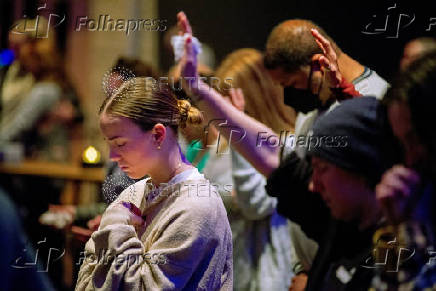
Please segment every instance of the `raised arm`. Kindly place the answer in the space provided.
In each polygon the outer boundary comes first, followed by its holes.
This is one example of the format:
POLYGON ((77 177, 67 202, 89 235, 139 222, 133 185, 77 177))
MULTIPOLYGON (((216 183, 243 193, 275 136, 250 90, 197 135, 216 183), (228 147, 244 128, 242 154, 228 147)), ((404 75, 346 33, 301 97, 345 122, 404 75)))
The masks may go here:
MULTIPOLYGON (((224 124, 217 127, 221 134, 229 140, 233 148, 237 151, 263 175, 268 176, 279 164, 279 147, 270 145, 264 141, 261 142, 259 137, 267 137, 274 136, 270 140, 278 138, 272 129, 241 112, 225 100, 222 95, 202 81, 198 79, 197 66, 197 56, 190 37, 187 37, 185 44, 185 51, 181 61, 182 80, 184 85, 185 90, 196 103, 197 107, 207 115, 208 119, 222 119, 224 124)), ((191 29, 186 16, 182 11, 178 15, 178 24, 181 34, 187 34, 191 35, 191 29)))
MULTIPOLYGON (((326 93, 329 94, 333 93, 336 99, 340 101, 342 100, 360 96, 361 95, 355 88, 353 84, 348 82, 342 75, 339 69, 338 61, 338 57, 329 40, 322 35, 315 29, 311 29, 311 32, 316 42, 323 52, 323 54, 316 54, 315 57, 326 76, 327 85, 331 91, 326 93)), ((321 92, 320 94, 325 94, 325 92, 321 92)))

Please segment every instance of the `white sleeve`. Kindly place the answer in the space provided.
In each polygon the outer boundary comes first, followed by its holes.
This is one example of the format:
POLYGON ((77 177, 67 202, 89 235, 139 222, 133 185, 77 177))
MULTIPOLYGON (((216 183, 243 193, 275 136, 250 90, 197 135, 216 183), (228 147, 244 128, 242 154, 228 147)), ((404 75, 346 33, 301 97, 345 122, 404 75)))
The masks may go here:
POLYGON ((238 208, 240 208, 243 214, 247 219, 254 220, 260 220, 271 214, 275 211, 277 204, 277 199, 268 195, 265 188, 266 182, 266 178, 261 174, 236 151, 232 150, 232 171, 236 200, 238 208))

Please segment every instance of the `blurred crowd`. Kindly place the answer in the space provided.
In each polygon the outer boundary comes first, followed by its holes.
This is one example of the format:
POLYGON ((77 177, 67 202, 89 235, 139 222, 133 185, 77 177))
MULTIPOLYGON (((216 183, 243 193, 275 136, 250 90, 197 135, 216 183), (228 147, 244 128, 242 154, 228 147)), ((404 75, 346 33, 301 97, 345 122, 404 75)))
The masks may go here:
MULTIPOLYGON (((138 93, 134 82, 147 81, 153 96, 161 96, 159 101, 150 101, 153 118, 159 115, 158 103, 170 95, 189 108, 197 108, 203 115, 197 122, 188 111, 176 127, 175 139, 183 162, 171 173, 171 177, 186 165, 192 165, 215 187, 224 205, 231 234, 231 251, 216 247, 209 255, 195 251, 190 255, 200 257, 202 262, 190 263, 190 257, 176 253, 185 246, 172 247, 171 242, 157 240, 150 242, 130 219, 125 224, 135 226, 135 237, 141 245, 142 251, 153 250, 154 243, 183 270, 158 265, 152 267, 98 268, 85 263, 76 265, 77 253, 73 257, 73 275, 77 290, 104 288, 113 289, 176 290, 180 289, 219 290, 436 290, 436 191, 436 137, 435 132, 436 38, 418 38, 407 43, 395 78, 389 82, 345 52, 321 27, 309 20, 293 19, 277 24, 271 32, 262 51, 251 48, 238 49, 226 56, 216 68, 212 44, 204 44, 196 38, 185 13, 177 14, 178 26, 170 29, 164 39, 168 57, 176 59, 174 65, 166 74, 138 59, 121 56, 116 60, 105 78, 105 100, 100 111, 100 124, 105 134, 104 114, 110 110, 116 115, 137 122, 136 115, 146 115, 138 97, 123 107, 114 102, 138 93), (213 257, 226 256, 231 252, 231 272, 209 268, 220 264, 213 257), (208 271, 222 275, 221 282, 212 283, 208 271), (214 80, 231 80, 229 87, 214 85, 214 80), (204 261, 208 262, 199 282, 195 281, 204 261), (125 108, 134 105, 138 108, 127 112, 125 108)), ((72 233, 81 251, 87 242, 86 253, 111 244, 109 232, 117 224, 109 219, 123 192, 154 176, 145 171, 135 176, 124 167, 122 154, 117 154, 108 138, 111 149, 99 202, 88 205, 62 205, 59 198, 66 182, 59 180, 21 176, 0 175, 0 228, 6 232, 0 242, 7 255, 1 259, 0 281, 5 290, 36 290, 69 289, 61 282, 62 267, 46 273, 24 268, 11 268, 12 264, 26 247, 29 262, 39 243, 42 234, 61 249, 65 246, 64 232, 72 233)), ((84 118, 77 93, 66 75, 53 30, 39 32, 50 36, 44 39, 33 34, 9 34, 9 48, 14 54, 13 62, 2 68, 0 76, 0 147, 6 161, 8 148, 20 149, 24 158, 54 162, 71 162, 72 140, 80 138, 84 118)), ((131 244, 119 250, 131 237, 117 240, 115 252, 134 251, 131 244)), ((145 132, 159 131, 153 125, 161 123, 168 128, 175 128, 170 120, 140 127, 145 132)), ((150 153, 148 159, 138 156, 137 163, 157 163, 150 153)), ((143 218, 148 228, 155 227, 153 222, 143 218)), ((148 212, 138 203, 139 215, 148 212)), ((148 235, 164 236, 166 230, 148 235)), ((193 225, 184 221, 187 230, 193 225)), ((226 242, 215 240, 216 246, 226 242)))

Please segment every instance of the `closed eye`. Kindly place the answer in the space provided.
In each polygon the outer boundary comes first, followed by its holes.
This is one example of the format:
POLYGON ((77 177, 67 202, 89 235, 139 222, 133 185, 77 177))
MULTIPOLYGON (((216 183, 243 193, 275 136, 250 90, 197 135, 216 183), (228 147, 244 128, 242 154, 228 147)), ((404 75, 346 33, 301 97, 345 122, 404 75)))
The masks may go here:
POLYGON ((127 141, 128 140, 122 139, 117 138, 115 139, 111 139, 113 140, 109 139, 108 141, 111 146, 116 148, 120 148, 126 145, 127 141))

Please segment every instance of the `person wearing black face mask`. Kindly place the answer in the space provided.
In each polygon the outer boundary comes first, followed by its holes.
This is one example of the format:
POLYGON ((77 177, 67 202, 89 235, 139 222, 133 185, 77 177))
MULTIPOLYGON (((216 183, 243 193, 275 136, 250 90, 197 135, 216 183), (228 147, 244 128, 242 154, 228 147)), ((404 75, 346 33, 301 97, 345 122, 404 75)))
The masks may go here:
MULTIPOLYGON (((355 90, 354 85, 347 82, 340 72, 336 54, 329 41, 316 30, 310 31, 323 51, 323 55, 318 55, 312 59, 305 88, 296 88, 294 84, 284 87, 284 103, 299 112, 296 122, 295 140, 303 139, 307 141, 309 132, 317 118, 329 109, 337 105, 339 101, 359 96, 359 92, 355 90)), ((289 179, 293 176, 302 181, 311 176, 311 167, 306 165, 306 155, 307 147, 296 142, 294 149, 287 152, 288 148, 283 148, 281 166, 269 175, 266 188, 269 195, 276 196, 282 207, 280 213, 293 220, 299 216, 295 211, 289 211, 286 205, 292 205, 299 204, 298 195, 306 193, 306 189, 300 189, 295 185, 292 191, 296 193, 291 197, 285 187, 281 187, 289 182, 289 179)), ((303 290, 307 282, 307 276, 318 251, 318 244, 312 239, 307 237, 305 232, 296 224, 291 224, 291 235, 295 250, 296 259, 293 272, 297 274, 294 278, 290 290, 303 290)), ((301 207, 307 206, 315 212, 321 205, 315 201, 308 199, 308 205, 302 203, 301 207)))
MULTIPOLYGON (((289 106, 293 107, 299 114, 296 121, 296 125, 295 136, 296 140, 302 138, 306 138, 313 124, 320 114, 337 105, 337 102, 362 95, 354 88, 354 85, 346 81, 339 69, 338 58, 329 41, 316 30, 312 28, 311 32, 322 49, 324 54, 313 56, 308 75, 307 85, 303 88, 297 88, 294 84, 284 87, 284 103, 289 106)), ((295 146, 295 151, 300 158, 305 158, 306 147, 297 142, 295 146)), ((289 156, 289 152, 283 151, 281 157, 289 156)))
MULTIPOLYGON (((305 89, 297 88, 293 86, 284 86, 284 103, 289 106, 294 108, 298 112, 305 114, 317 109, 324 111, 330 107, 336 100, 340 101, 361 95, 355 89, 353 84, 347 82, 340 72, 337 63, 336 53, 332 50, 327 52, 330 56, 330 61, 323 59, 323 56, 315 56, 311 64, 310 68, 307 87, 305 89), (324 85, 330 84, 329 90, 325 90, 324 85), (320 62, 323 62, 324 72, 322 71, 320 62), (324 82, 324 78, 328 78, 326 82, 324 82)), ((312 33, 318 37, 323 37, 314 29, 312 33)), ((324 37, 324 41, 328 41, 324 37)))
MULTIPOLYGON (((298 112, 301 112, 305 114, 316 109, 322 108, 322 103, 319 95, 314 93, 310 90, 312 82, 312 78, 315 65, 312 65, 310 70, 308 82, 308 89, 299 89, 292 86, 288 86, 284 87, 284 103, 289 106, 293 108, 298 112)), ((320 92, 320 86, 317 91, 320 92)))

